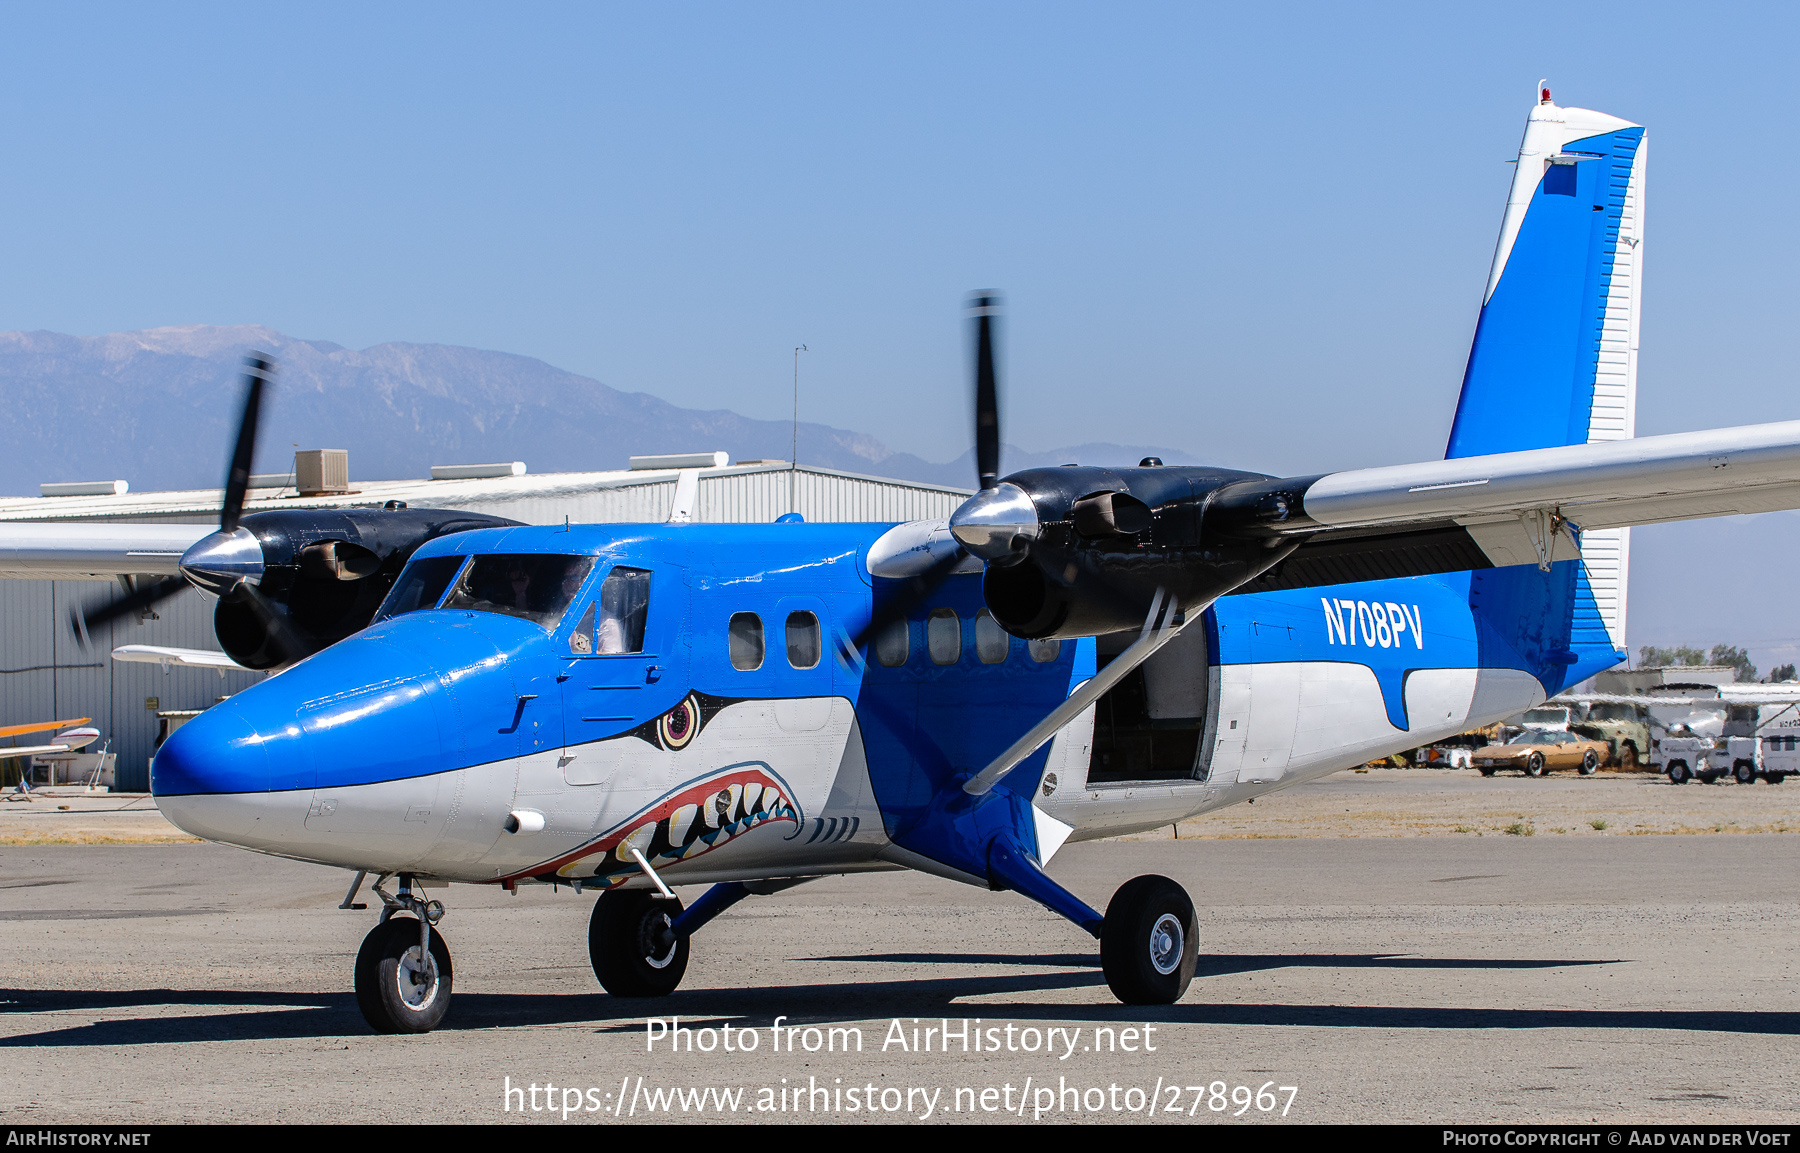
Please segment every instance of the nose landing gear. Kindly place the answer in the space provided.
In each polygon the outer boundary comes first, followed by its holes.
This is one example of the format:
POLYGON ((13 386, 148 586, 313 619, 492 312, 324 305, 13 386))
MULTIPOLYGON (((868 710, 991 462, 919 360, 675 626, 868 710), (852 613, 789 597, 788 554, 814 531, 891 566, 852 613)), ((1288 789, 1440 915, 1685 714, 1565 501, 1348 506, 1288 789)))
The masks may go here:
POLYGON ((386 894, 378 881, 373 890, 383 900, 383 911, 376 927, 365 937, 355 962, 354 983, 358 1006, 369 1025, 378 1033, 425 1033, 440 1024, 450 1004, 453 976, 450 953, 441 935, 431 931, 444 914, 442 902, 425 900, 422 888, 415 896, 413 878, 403 873, 396 896, 386 894), (395 916, 402 911, 413 916, 395 916))

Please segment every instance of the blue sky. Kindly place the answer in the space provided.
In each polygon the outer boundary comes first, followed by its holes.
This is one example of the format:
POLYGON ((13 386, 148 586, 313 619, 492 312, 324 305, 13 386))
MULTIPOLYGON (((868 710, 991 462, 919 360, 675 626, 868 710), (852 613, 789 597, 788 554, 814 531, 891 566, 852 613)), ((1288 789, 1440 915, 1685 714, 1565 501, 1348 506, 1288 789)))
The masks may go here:
MULTIPOLYGON (((1033 449, 1097 439, 1168 444, 1235 466, 1294 473, 1440 456, 1534 80, 1548 75, 1559 99, 1646 123, 1651 143, 1640 433, 1798 417, 1791 349, 1795 259, 1793 6, 1565 5, 1533 22, 1515 5, 766 5, 11 6, 1 10, 0 327, 90 334, 168 324, 251 323, 358 347, 390 340, 434 341, 518 352, 681 404, 785 417, 793 346, 804 342, 802 414, 938 460, 963 452, 969 436, 959 302, 972 287, 1005 291, 1006 436, 1033 449)), ((1641 533, 1632 604, 1633 643, 1800 637, 1800 616, 1680 560, 1700 534, 1657 528, 1641 533)), ((1708 528, 1752 549, 1800 525, 1784 515, 1708 528)))

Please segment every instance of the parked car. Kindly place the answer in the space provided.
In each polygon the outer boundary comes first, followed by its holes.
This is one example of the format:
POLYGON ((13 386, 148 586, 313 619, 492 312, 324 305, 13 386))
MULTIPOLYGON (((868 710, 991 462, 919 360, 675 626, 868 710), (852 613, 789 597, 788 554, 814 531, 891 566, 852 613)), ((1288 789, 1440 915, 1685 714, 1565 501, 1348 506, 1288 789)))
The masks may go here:
POLYGON ((1540 777, 1552 769, 1573 768, 1583 775, 1592 775, 1611 754, 1606 742, 1582 737, 1567 731, 1539 729, 1528 729, 1504 745, 1491 745, 1476 751, 1473 764, 1485 776, 1492 776, 1502 768, 1522 770, 1527 776, 1540 777))

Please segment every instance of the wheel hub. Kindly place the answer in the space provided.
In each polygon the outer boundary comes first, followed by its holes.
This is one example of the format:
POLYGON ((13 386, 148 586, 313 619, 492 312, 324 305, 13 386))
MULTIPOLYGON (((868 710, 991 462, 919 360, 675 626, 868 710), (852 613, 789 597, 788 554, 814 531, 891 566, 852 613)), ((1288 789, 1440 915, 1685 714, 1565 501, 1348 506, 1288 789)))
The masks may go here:
POLYGON ((1160 974, 1166 976, 1174 972, 1179 966, 1184 952, 1185 932, 1180 920, 1174 914, 1166 913, 1161 915, 1153 925, 1149 940, 1149 953, 1152 966, 1160 974))
POLYGON ((426 949, 421 962, 421 948, 415 944, 402 955, 396 967, 396 981, 400 1000, 414 1011, 422 1011, 429 1007, 437 995, 439 986, 437 959, 426 949))
POLYGON ((664 940, 664 935, 672 922, 666 913, 656 910, 645 916, 640 927, 640 938, 645 963, 658 970, 666 968, 675 959, 680 942, 673 938, 672 934, 668 936, 666 950, 658 957, 659 944, 664 940))

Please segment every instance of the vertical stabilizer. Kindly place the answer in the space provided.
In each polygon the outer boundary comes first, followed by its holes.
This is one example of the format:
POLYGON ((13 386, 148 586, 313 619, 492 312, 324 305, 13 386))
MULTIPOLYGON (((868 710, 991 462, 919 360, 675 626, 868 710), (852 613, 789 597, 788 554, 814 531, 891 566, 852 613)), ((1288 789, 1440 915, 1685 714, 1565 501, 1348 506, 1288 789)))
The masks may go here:
MULTIPOLYGON (((1641 281, 1645 151, 1643 127, 1602 113, 1554 105, 1544 87, 1525 130, 1446 455, 1456 457, 1633 437, 1641 281)), ((1611 529, 1582 534, 1583 563, 1595 603, 1614 648, 1624 647, 1629 529, 1611 529)))

